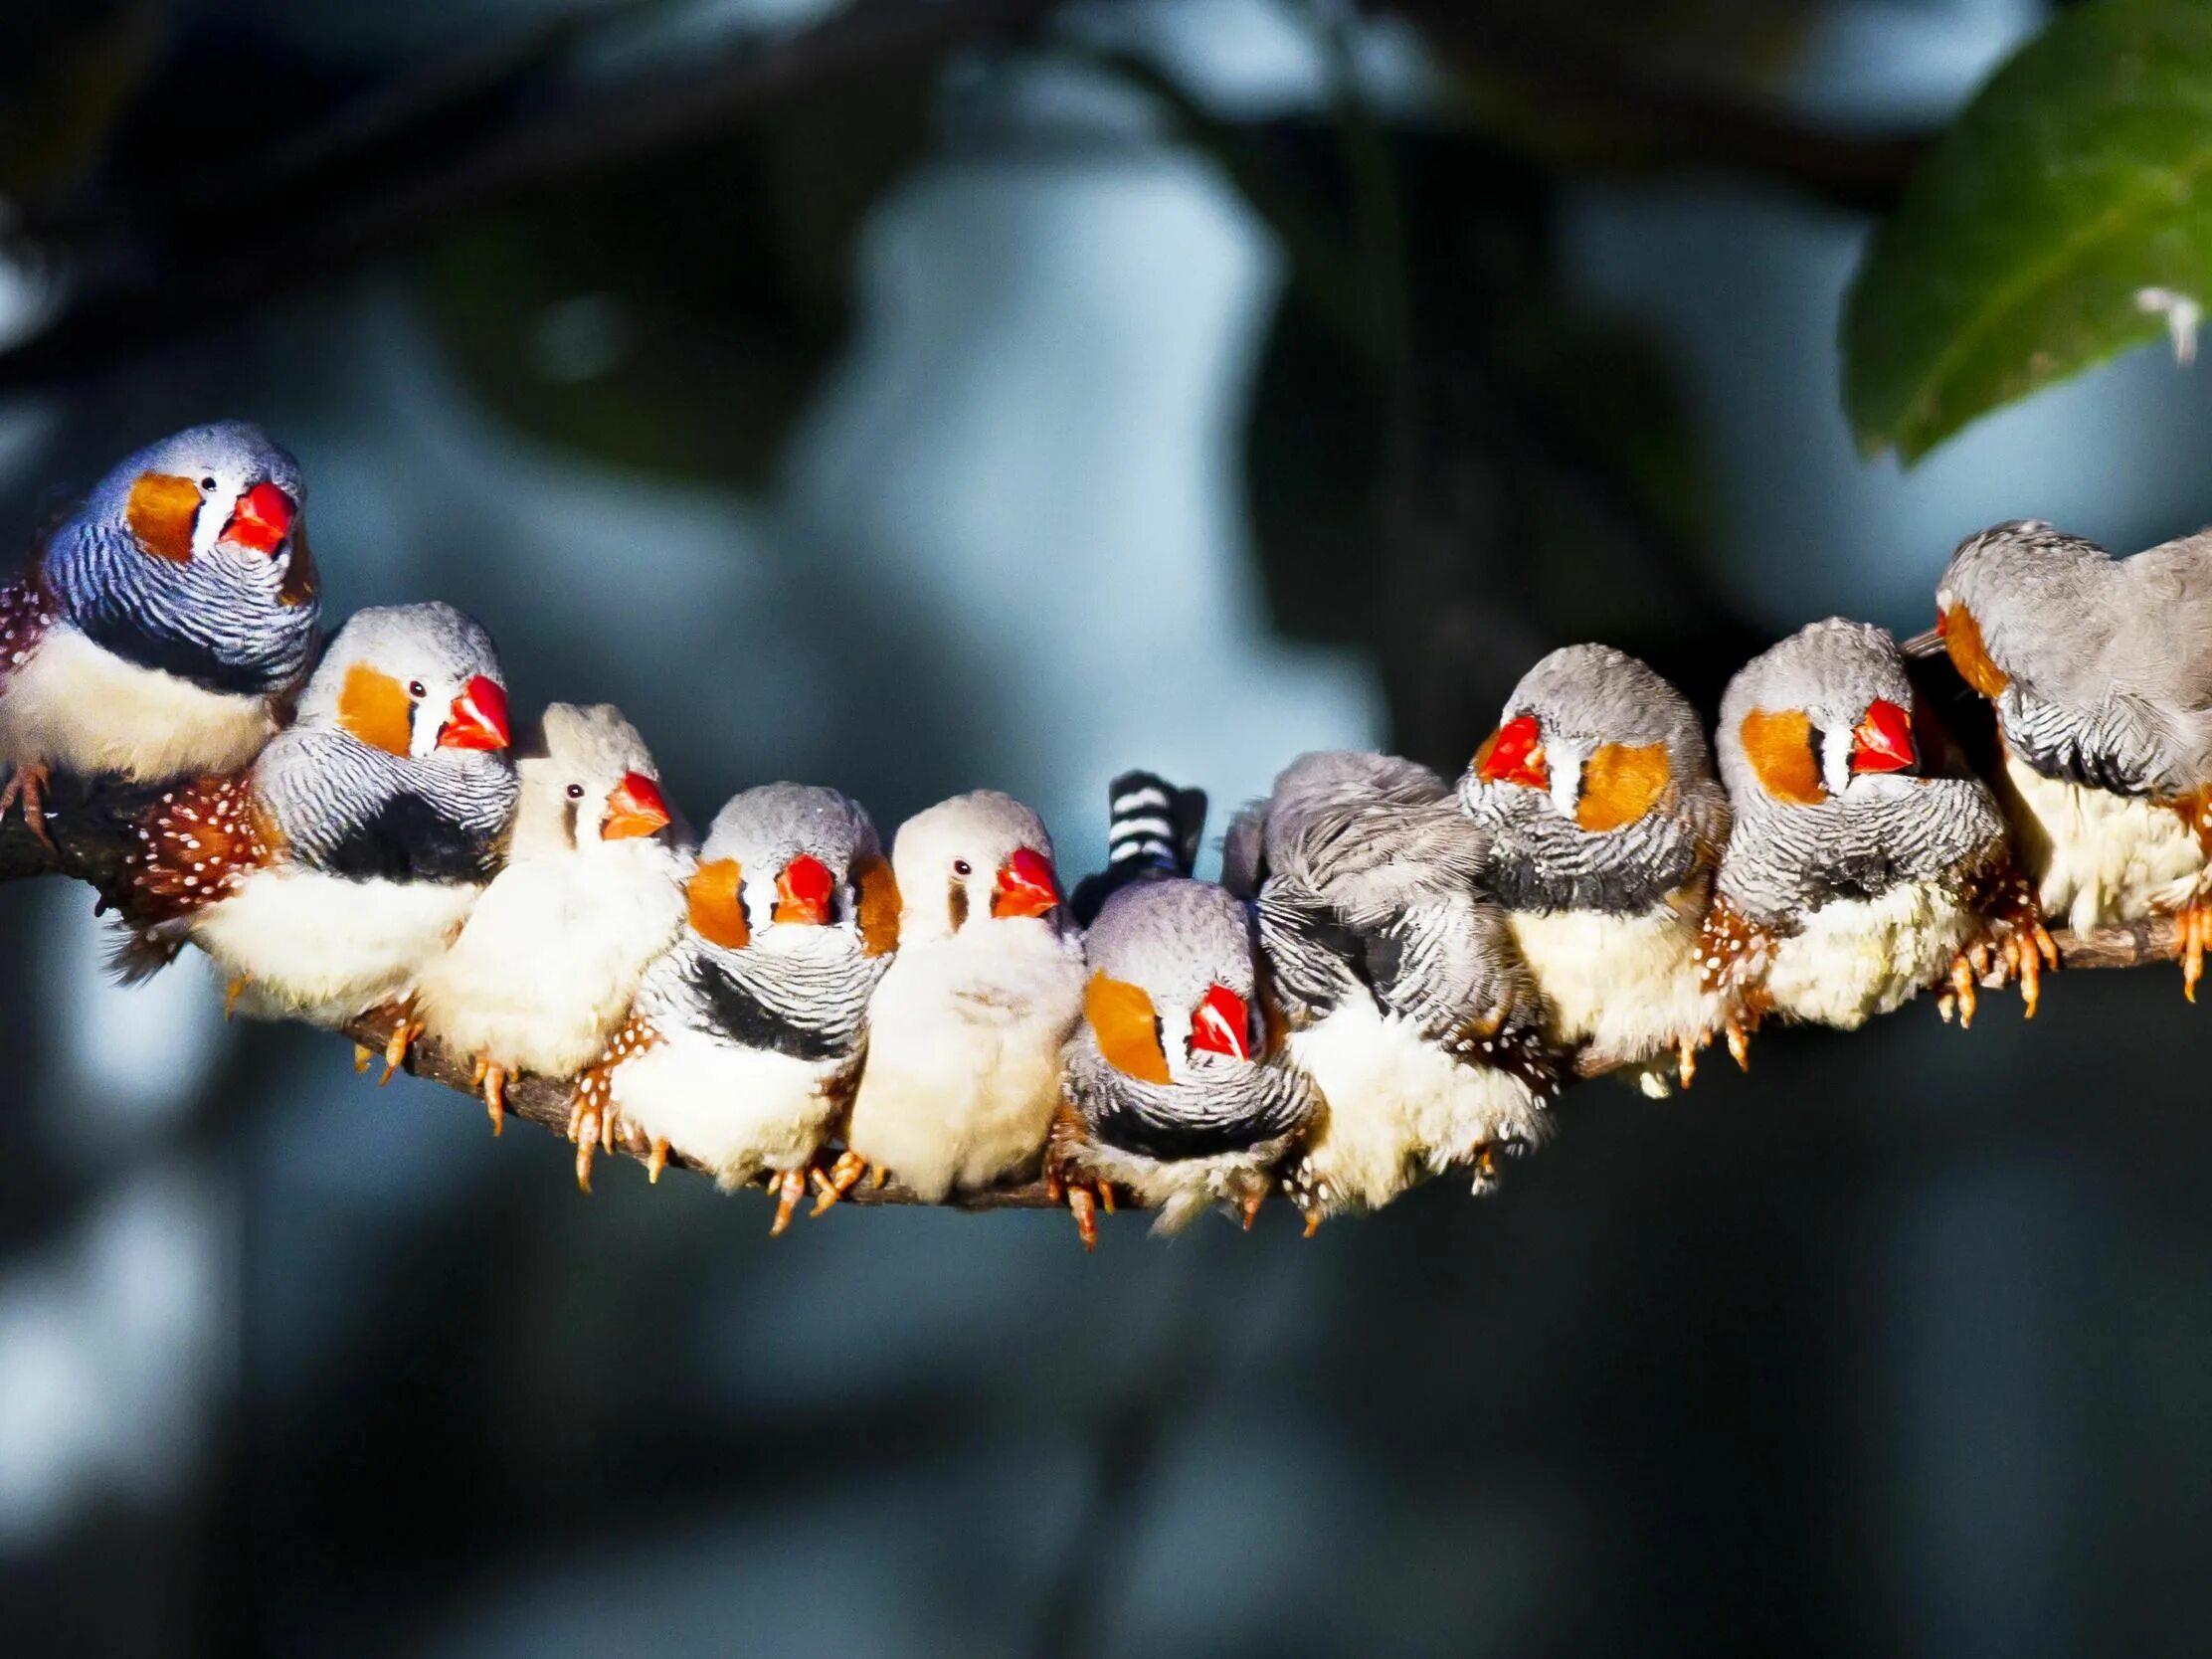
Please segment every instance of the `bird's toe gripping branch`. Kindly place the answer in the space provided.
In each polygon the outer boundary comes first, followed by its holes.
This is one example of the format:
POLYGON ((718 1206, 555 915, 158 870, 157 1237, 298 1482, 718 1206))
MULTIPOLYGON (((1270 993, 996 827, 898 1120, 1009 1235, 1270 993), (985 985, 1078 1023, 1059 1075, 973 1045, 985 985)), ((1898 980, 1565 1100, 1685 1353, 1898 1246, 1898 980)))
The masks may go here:
MULTIPOLYGON (((1110 1215, 1116 1212, 1116 1196, 1112 1184, 1106 1180, 1048 1168, 1044 1178, 1047 1198, 1054 1203, 1064 1202, 1074 1219, 1080 1241, 1086 1252, 1094 1250, 1097 1243, 1097 1214, 1100 1209, 1110 1215)), ((1258 1206, 1255 1199, 1245 1214, 1245 1226, 1249 1227, 1252 1213, 1258 1206)))
POLYGON ((48 826, 45 802, 51 779, 50 769, 42 763, 14 766, 4 786, 0 786, 0 820, 4 820, 9 809, 20 805, 27 826, 49 853, 59 859, 61 853, 48 826))
POLYGON ((508 1068, 491 1060, 486 1054, 478 1054, 472 1060, 472 1081, 483 1099, 495 1139, 503 1132, 505 1109, 505 1089, 509 1076, 508 1068))
MULTIPOLYGON (((810 1169, 808 1175, 816 1187, 818 1198, 810 1215, 820 1216, 837 1203, 871 1169, 867 1158, 850 1148, 840 1151, 827 1172, 817 1168, 810 1169)), ((872 1184, 879 1189, 888 1181, 890 1172, 882 1166, 872 1166, 872 1184)))
POLYGON ((1981 903, 1982 929, 1967 947, 1953 958, 1946 986, 1937 1002, 1939 1014, 1947 1022, 1955 1013, 1961 1028, 1969 1028, 1977 1007, 1976 987, 1994 989, 2016 982, 2020 988, 2025 1017, 2032 1018, 2039 1008, 2041 972, 2059 967, 2059 949, 2044 920, 2033 886, 2017 870, 2004 871, 1981 903))

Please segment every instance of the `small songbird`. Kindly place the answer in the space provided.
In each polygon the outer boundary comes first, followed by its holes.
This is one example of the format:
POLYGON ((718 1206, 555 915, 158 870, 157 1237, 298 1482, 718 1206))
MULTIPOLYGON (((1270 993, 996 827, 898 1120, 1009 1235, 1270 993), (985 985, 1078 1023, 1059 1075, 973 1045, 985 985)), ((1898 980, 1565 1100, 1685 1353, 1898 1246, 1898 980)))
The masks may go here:
MULTIPOLYGON (((188 938, 217 963, 246 1013, 337 1027, 409 993, 419 972, 452 942, 502 857, 519 786, 509 758, 506 698, 495 648, 483 627, 448 605, 432 603, 360 611, 337 633, 300 698, 298 716, 245 772, 182 784, 162 795, 138 826, 121 906, 129 933, 117 960, 127 978, 158 970, 188 938)), ((411 1031, 403 1019, 387 1059, 396 1065, 411 1031)))
POLYGON ((1224 885, 1255 900, 1261 941, 1290 1028, 1288 1057, 1312 1078, 1323 1101, 1289 1183, 1313 1229, 1326 1215, 1381 1206, 1426 1175, 1469 1167, 1481 1192, 1495 1181, 1497 1154, 1519 1155, 1545 1138, 1558 1069, 1541 1036, 1542 1005, 1499 909, 1473 885, 1485 839, 1440 778, 1416 763, 1378 754, 1324 751, 1300 757, 1279 775, 1269 798, 1238 817, 1224 847, 1224 885))
POLYGON ((250 423, 226 422, 189 428, 131 455, 110 471, 0 592, 0 765, 8 769, 0 815, 20 799, 32 828, 46 839, 42 794, 53 774, 153 784, 243 770, 277 728, 309 668, 319 634, 316 578, 300 519, 305 492, 296 461, 250 423))
POLYGON ((1696 711, 1676 688, 1637 658, 1600 645, 1576 645, 1550 653, 1524 676, 1460 782, 1460 802, 1488 836, 1478 880, 1508 912, 1511 934, 1544 1000, 1546 1038, 1557 1048, 1576 1051, 1587 1070, 1623 1068, 1646 1093, 1666 1094, 1670 1071, 1686 1085, 1720 1015, 1720 1001, 1700 986, 1699 934, 1730 821, 1728 803, 1696 711))
POLYGON ((1711 984, 1731 999, 1731 1045, 1741 1050, 1743 1028, 1770 1009, 1787 1018, 1852 1029, 1929 988, 1947 985, 1963 1019, 1970 1021, 1976 982, 2019 978, 2032 1015, 2041 966, 2056 959, 2029 890, 2012 869, 2003 820, 1987 787, 1971 776, 1942 776, 1925 762, 1914 693, 1895 641, 1881 628, 1833 619, 1809 626, 1755 658, 1733 678, 1722 702, 1719 763, 1735 809, 1735 828, 1721 865, 1702 958, 1711 984))
POLYGON ((1191 875, 1196 866, 1207 812, 1207 798, 1203 790, 1179 788, 1153 772, 1133 771, 1116 776, 1109 787, 1110 820, 1107 867, 1078 881, 1068 903, 1077 925, 1088 929, 1110 896, 1128 884, 1191 875))
POLYGON ((1050 839, 1037 815, 1008 795, 980 790, 942 803, 908 820, 895 834, 891 857, 900 903, 899 950, 875 990, 868 1014, 868 1054, 845 1130, 846 1153, 838 1159, 818 1209, 834 1200, 868 1165, 895 1176, 927 1202, 994 1184, 1034 1166, 1044 1148, 1059 1094, 1059 1053, 1080 1014, 1084 978, 1080 938, 1066 924, 1050 839))
POLYGON ((555 703, 544 710, 537 744, 516 760, 520 786, 505 862, 483 891, 451 947, 427 964, 418 979, 411 1012, 425 1032, 458 1052, 472 1056, 495 1134, 503 1120, 504 1085, 516 1071, 568 1077, 596 1058, 628 1013, 646 967, 671 942, 685 915, 682 882, 690 860, 668 839, 672 821, 649 751, 614 706, 555 703))
POLYGON ((2202 531, 2124 558, 2037 519, 2002 523, 1964 539, 1949 561, 1936 595, 1940 641, 1964 681, 1993 705, 2002 751, 2001 788, 2020 865, 2037 888, 2045 914, 2078 930, 2159 914, 2174 916, 2186 992, 2193 1001, 2212 931, 2212 531, 2202 531))
POLYGON ((671 1149, 711 1171, 725 1191, 765 1178, 778 1202, 772 1233, 784 1231, 827 1140, 849 1101, 866 1048, 868 1000, 899 944, 899 897, 872 823, 861 807, 832 790, 779 782, 739 793, 717 815, 685 887, 687 923, 647 970, 628 1019, 580 1081, 570 1116, 580 1186, 588 1190, 595 1150, 620 1145, 646 1157, 655 1177, 671 1149))
POLYGON ((1064 1106, 1054 1122, 1047 1176, 1069 1203, 1086 1250, 1096 1244, 1095 1204, 1111 1208, 1116 1188, 1161 1210, 1154 1230, 1177 1231, 1211 1201, 1232 1205, 1247 1227, 1316 1106, 1311 1083, 1288 1058, 1262 990, 1263 967, 1249 910, 1220 886, 1170 877, 1126 886, 1109 899, 1084 939, 1088 969, 1083 1019, 1064 1051, 1064 1106))

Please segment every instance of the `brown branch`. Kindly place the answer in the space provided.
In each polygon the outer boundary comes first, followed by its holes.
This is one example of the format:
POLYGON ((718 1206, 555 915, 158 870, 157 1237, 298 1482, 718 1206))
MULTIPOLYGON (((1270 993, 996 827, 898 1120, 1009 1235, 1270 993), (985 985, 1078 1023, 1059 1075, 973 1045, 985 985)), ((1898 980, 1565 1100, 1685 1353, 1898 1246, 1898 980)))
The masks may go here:
MULTIPOLYGON (((48 824, 56 848, 50 851, 14 811, 0 825, 0 882, 61 872, 90 883, 106 900, 121 878, 131 820, 154 792, 77 791, 64 788, 50 796, 48 824)), ((2157 918, 2101 928, 2085 936, 2054 930, 2062 968, 2070 970, 2124 968, 2174 960, 2178 954, 2175 930, 2169 919, 2157 918)), ((511 1082, 504 1093, 507 1114, 566 1136, 573 1080, 523 1076, 511 1082)), ((432 1039, 417 1042, 405 1062, 405 1070, 480 1102, 469 1059, 450 1053, 432 1039)), ((1054 1207, 1040 1180, 956 1196, 947 1206, 970 1210, 1054 1207)), ((842 1201, 858 1204, 915 1204, 927 1201, 894 1182, 878 1188, 863 1180, 842 1201)), ((376 1013, 358 1020, 343 1034, 380 1053, 391 1030, 391 1015, 376 1013)), ((668 1165, 697 1171, 701 1166, 671 1153, 668 1165)), ((1604 1069, 1576 1070, 1580 1078, 1602 1075, 1604 1069)))

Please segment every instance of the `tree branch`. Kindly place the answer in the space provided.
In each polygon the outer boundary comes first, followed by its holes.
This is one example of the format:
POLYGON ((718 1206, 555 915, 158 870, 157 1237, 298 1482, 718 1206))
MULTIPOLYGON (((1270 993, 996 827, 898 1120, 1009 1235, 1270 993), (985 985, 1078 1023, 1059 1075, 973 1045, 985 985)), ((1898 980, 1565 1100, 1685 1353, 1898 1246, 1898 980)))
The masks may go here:
MULTIPOLYGON (((159 792, 97 788, 83 791, 62 783, 48 792, 48 826, 56 847, 44 846, 19 814, 11 811, 0 827, 0 882, 58 873, 86 881, 99 893, 104 908, 118 892, 133 820, 159 792)), ((2155 918, 2102 928, 2084 936, 2054 929, 2062 968, 2072 970, 2125 968, 2174 960, 2179 952, 2172 922, 2155 918)), ((507 1084, 505 1113, 566 1137, 573 1080, 524 1075, 507 1084)), ((416 1042, 405 1063, 405 1070, 480 1102, 470 1062, 427 1038, 416 1042)), ((970 1210, 1055 1207, 1040 1179, 957 1196, 947 1206, 970 1210)), ((893 1181, 878 1189, 863 1180, 842 1200, 853 1204, 915 1204, 927 1201, 893 1181)), ((354 1022, 343 1034, 380 1053, 391 1032, 392 1016, 377 1013, 354 1022)), ((669 1166, 698 1170, 698 1165, 671 1152, 669 1166)), ((1580 1078, 1603 1075, 1603 1068, 1576 1070, 1580 1078)))

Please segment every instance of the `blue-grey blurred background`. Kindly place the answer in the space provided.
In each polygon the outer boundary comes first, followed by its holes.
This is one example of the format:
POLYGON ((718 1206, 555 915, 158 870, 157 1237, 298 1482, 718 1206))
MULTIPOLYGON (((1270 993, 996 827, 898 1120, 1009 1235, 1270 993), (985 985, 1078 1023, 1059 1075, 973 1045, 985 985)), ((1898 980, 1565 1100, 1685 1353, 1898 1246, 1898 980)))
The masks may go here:
MULTIPOLYGON (((1918 632, 1941 558, 1963 532, 2030 513, 2132 547, 2212 518, 2208 382, 2147 351, 1981 424, 1911 473, 1857 457, 1838 407, 1835 322, 1856 252, 1928 134, 2046 14, 2028 0, 15 0, 0 78, 0 511, 20 542, 125 449, 195 418, 253 416, 301 456, 330 610, 435 594, 482 616, 505 648, 518 701, 615 699, 642 725, 694 819, 742 785, 788 775, 849 789, 887 826, 953 790, 995 784, 1045 812, 1071 876, 1101 857, 1107 775, 1143 763, 1212 790, 1221 818, 1302 747, 1387 742, 1455 771, 1537 651, 1591 636, 1639 649, 1705 699, 1767 638, 1836 610, 1918 632)), ((771 1243, 764 1201, 620 1167, 579 1197, 564 1144, 408 1079, 378 1093, 326 1036, 225 1024, 194 963, 132 994, 104 986, 88 893, 47 882, 0 889, 0 1653, 292 1655, 1453 1653, 1822 1651, 1923 1654, 2198 1651, 2212 1484, 2212 1104, 2193 1068, 2212 1032, 2167 970, 2062 978, 2031 1028, 2005 996, 1963 1036, 1920 1006, 1851 1040, 1786 1032, 1665 1105, 1597 1084, 1570 1095, 1559 1144, 1480 1204, 1449 1183, 1305 1244, 1288 1209, 1159 1245, 1124 1217, 1086 1260, 1062 1215, 843 1210, 771 1243)))

